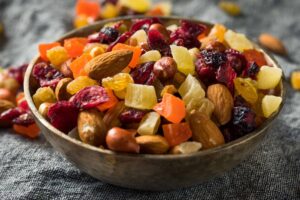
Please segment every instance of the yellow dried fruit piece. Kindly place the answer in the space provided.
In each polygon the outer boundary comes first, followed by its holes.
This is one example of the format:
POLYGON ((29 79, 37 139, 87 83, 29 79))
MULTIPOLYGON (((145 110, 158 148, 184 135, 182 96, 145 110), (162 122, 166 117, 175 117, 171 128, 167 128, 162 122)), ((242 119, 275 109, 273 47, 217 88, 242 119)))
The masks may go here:
POLYGON ((282 71, 281 69, 276 67, 262 66, 260 69, 259 73, 257 75, 257 88, 260 89, 272 89, 276 87, 280 81, 282 76, 282 71))
POLYGON ((196 111, 205 114, 210 118, 213 112, 215 107, 214 105, 209 99, 205 98, 197 97, 199 98, 193 98, 186 106, 187 113, 190 114, 196 111))
POLYGON ((181 46, 171 45, 170 44, 171 52, 175 61, 176 62, 178 71, 179 71, 186 75, 191 74, 193 75, 195 72, 195 66, 193 61, 193 57, 190 54, 187 48, 181 46))
POLYGON ((220 1, 219 6, 220 10, 221 9, 228 14, 232 16, 237 16, 241 14, 241 9, 239 5, 234 2, 224 1, 220 1))
POLYGON ((119 12, 119 10, 117 6, 112 4, 113 3, 106 3, 102 9, 101 12, 101 16, 105 19, 113 18, 118 16, 119 12))
POLYGON ((144 63, 154 61, 154 62, 159 60, 161 57, 161 55, 159 51, 155 50, 153 50, 146 52, 146 53, 141 56, 140 55, 139 63, 144 63))
POLYGON ((56 99, 54 91, 49 87, 42 87, 38 89, 33 96, 33 100, 36 107, 37 109, 43 103, 47 102, 48 103, 55 103, 56 101, 56 99))
POLYGON ((247 38, 244 34, 238 33, 235 32, 231 30, 227 30, 224 36, 224 38, 227 44, 232 48, 241 52, 248 49, 253 49, 253 45, 251 41, 247 39, 247 38))
POLYGON ((98 82, 92 79, 87 76, 79 76, 68 84, 66 89, 69 94, 73 95, 75 94, 86 87, 92 86, 94 85, 98 85, 98 82))
POLYGON ((90 51, 90 54, 93 58, 106 52, 104 48, 101 46, 95 46, 97 47, 93 47, 90 51))
POLYGON ((157 98, 155 90, 156 89, 152 86, 138 84, 134 84, 130 83, 127 87, 125 99, 125 104, 128 108, 129 107, 140 109, 152 109, 157 103, 157 98))
POLYGON ((175 86, 173 85, 166 85, 162 90, 160 94, 162 96, 164 96, 165 93, 173 94, 177 93, 177 90, 175 86))
POLYGON ((58 47, 54 47, 47 51, 47 57, 51 63, 55 67, 59 69, 62 64, 69 59, 69 58, 68 54, 65 48, 61 46, 56 46, 58 47))
POLYGON ((220 42, 223 42, 224 40, 224 36, 227 30, 227 29, 224 25, 220 24, 215 24, 211 30, 208 36, 208 37, 213 38, 220 42))
POLYGON ((262 100, 262 108, 264 116, 267 118, 269 117, 278 110, 282 101, 282 97, 280 97, 272 95, 265 95, 263 99, 262 100))
POLYGON ((248 78, 237 78, 235 79, 234 80, 234 85, 237 92, 240 95, 248 102, 252 104, 256 103, 256 102, 258 98, 257 90, 254 85, 252 81, 252 79, 248 78))
POLYGON ((292 71, 291 78, 291 83, 293 88, 297 90, 300 90, 300 71, 294 71, 293 73, 292 71))
POLYGON ((154 112, 148 112, 143 118, 137 130, 137 132, 141 135, 153 135, 157 133, 159 126, 161 121, 160 116, 158 113, 154 112))
POLYGON ((146 32, 144 32, 146 31, 142 29, 137 31, 131 36, 131 40, 132 39, 136 40, 138 46, 141 46, 141 44, 146 43, 147 43, 147 39, 148 37, 146 32))
POLYGON ((151 6, 151 1, 149 0, 121 0, 119 1, 120 5, 124 6, 138 12, 143 13, 149 10, 151 6))
POLYGON ((131 76, 127 73, 119 73, 112 77, 109 77, 102 79, 102 86, 109 89, 113 90, 114 92, 119 91, 117 92, 122 91, 127 88, 128 84, 134 82, 131 76))
POLYGON ((89 18, 87 16, 83 15, 78 15, 80 16, 76 16, 73 22, 75 28, 80 28, 89 24, 89 18))

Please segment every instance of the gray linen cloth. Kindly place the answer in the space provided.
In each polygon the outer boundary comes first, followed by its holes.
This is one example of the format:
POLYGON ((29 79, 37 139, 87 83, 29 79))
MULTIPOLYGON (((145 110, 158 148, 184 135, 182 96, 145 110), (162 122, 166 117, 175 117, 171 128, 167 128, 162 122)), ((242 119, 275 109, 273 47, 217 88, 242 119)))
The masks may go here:
MULTIPOLYGON (((71 164, 61 155, 52 148, 43 136, 34 141, 29 140, 14 134, 9 130, 1 130, 0 135, 0 199, 278 199, 300 199, 300 92, 295 92, 288 86, 286 106, 270 130, 268 135, 258 149, 246 160, 227 173, 194 187, 168 192, 145 192, 126 189, 103 183, 81 172, 71 164)), ((216 0, 176 0, 174 4, 175 14, 214 22, 223 23, 227 26, 244 33, 254 39, 262 32, 270 32, 282 39, 288 48, 290 59, 276 57, 287 75, 293 70, 300 66, 300 44, 299 40, 300 34, 300 0, 258 0, 238 1, 243 10, 243 17, 233 18, 225 14, 218 9, 216 0)), ((0 48, 0 66, 18 65, 27 62, 37 53, 37 44, 41 42, 51 42, 72 28, 73 11, 75 0, 0 0, 0 19, 4 22, 6 30, 6 40, 1 39, 0 48)))

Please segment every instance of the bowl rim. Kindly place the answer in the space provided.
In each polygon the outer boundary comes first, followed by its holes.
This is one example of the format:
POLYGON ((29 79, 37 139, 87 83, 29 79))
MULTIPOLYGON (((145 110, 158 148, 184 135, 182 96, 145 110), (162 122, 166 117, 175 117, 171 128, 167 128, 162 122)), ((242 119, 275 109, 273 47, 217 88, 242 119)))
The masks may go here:
MULTIPOLYGON (((138 158, 163 160, 167 159, 171 159, 190 158, 211 154, 226 150, 235 146, 241 145, 258 136, 264 132, 274 121, 277 117, 281 111, 285 103, 286 99, 286 85, 284 76, 283 72, 282 74, 281 83, 280 81, 282 102, 277 112, 272 114, 262 125, 254 131, 243 136, 237 139, 214 148, 202 150, 197 152, 186 154, 135 154, 116 152, 112 151, 108 149, 102 149, 98 147, 83 143, 81 141, 71 137, 55 128, 40 114, 35 106, 31 95, 29 86, 31 74, 33 67, 39 59, 39 54, 33 58, 29 64, 25 74, 24 81, 24 89, 25 97, 28 103, 29 107, 32 112, 34 116, 39 122, 43 126, 47 128, 51 133, 58 136, 62 139, 72 143, 88 150, 93 151, 96 153, 100 153, 104 156, 110 155, 126 157, 138 158)), ((123 20, 137 19, 152 18, 151 16, 146 16, 139 15, 135 16, 130 16, 120 17, 104 20, 99 21, 90 25, 77 29, 68 32, 55 41, 61 41, 75 34, 82 33, 87 30, 102 26, 107 23, 123 20)), ((278 63, 273 56, 256 43, 252 41, 256 49, 264 53, 264 56, 276 67, 283 69, 278 63)), ((178 16, 170 16, 166 17, 155 17, 164 20, 189 20, 208 25, 212 26, 213 24, 193 18, 182 17, 178 16)))

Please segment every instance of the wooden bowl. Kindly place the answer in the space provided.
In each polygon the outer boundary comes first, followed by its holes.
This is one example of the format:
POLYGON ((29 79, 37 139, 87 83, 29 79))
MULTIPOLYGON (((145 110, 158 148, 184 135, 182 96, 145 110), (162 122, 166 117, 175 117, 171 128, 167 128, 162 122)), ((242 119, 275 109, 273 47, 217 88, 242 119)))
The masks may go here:
MULTIPOLYGON (((237 165, 256 149, 267 133, 267 130, 275 119, 282 108, 285 98, 285 88, 282 80, 280 84, 280 91, 283 101, 278 112, 274 114, 257 129, 253 132, 246 135, 238 139, 218 147, 189 154, 181 155, 161 155, 139 154, 131 154, 117 153, 92 146, 72 138, 55 128, 44 118, 39 113, 33 102, 32 97, 35 91, 34 84, 31 74, 34 64, 39 61, 39 56, 36 56, 31 62, 26 72, 24 84, 25 95, 31 110, 37 123, 45 137, 55 149, 60 152, 77 167, 84 172, 104 182, 123 187, 144 190, 160 191, 171 190, 195 185, 221 174, 237 165)), ((105 23, 131 19, 130 17, 123 17, 114 19, 102 21, 96 23, 68 33, 57 41, 62 41, 67 38, 78 36, 86 36, 99 30, 105 23)), ((274 59, 263 50, 257 46, 264 54, 269 63, 276 67, 280 67, 274 59)), ((174 22, 184 18, 176 17, 164 17, 160 20, 174 22)), ((194 20, 211 26, 209 23, 194 20)), ((134 18, 143 18, 140 16, 134 18)))

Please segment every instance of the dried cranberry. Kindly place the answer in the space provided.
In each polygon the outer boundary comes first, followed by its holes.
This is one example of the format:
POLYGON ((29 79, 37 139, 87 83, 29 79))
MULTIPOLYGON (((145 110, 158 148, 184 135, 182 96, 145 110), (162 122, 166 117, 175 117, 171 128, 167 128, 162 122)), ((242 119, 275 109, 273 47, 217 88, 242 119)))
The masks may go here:
POLYGON ((215 68, 219 68, 222 64, 226 62, 227 59, 225 54, 224 53, 213 50, 206 50, 206 49, 201 51, 201 55, 204 59, 205 64, 208 65, 209 65, 215 68))
POLYGON ((157 30, 153 29, 152 29, 148 31, 148 42, 149 46, 151 49, 160 51, 160 53, 166 56, 171 54, 170 48, 168 44, 165 40, 163 35, 157 30))
POLYGON ((130 74, 132 77, 135 83, 140 84, 152 85, 154 82, 156 77, 153 72, 154 62, 147 62, 137 67, 130 72, 130 74))
POLYGON ((233 95, 234 91, 234 85, 233 81, 237 76, 236 72, 233 69, 229 64, 230 63, 224 63, 217 71, 216 76, 216 80, 221 83, 224 83, 228 88, 231 92, 233 95))
POLYGON ((22 101, 18 103, 18 107, 27 112, 29 111, 29 107, 27 102, 24 98, 22 101))
POLYGON ((20 85, 23 85, 24 75, 28 66, 28 64, 24 64, 20 66, 15 68, 9 68, 8 71, 8 76, 17 80, 20 85))
POLYGON ((244 70, 242 74, 245 77, 249 77, 253 79, 255 79, 257 74, 259 71, 259 66, 255 63, 257 62, 252 61, 254 62, 249 62, 248 61, 247 66, 244 70))
POLYGON ((94 33, 90 35, 87 37, 89 43, 98 43, 99 41, 99 33, 94 33))
POLYGON ((24 114, 23 114, 12 120, 12 123, 15 124, 24 126, 28 126, 34 123, 35 123, 34 119, 31 113, 26 113, 24 114))
POLYGON ((181 27, 186 34, 188 34, 193 37, 196 37, 205 31, 207 28, 206 26, 201 24, 186 20, 182 20, 181 23, 181 27))
POLYGON ((65 133, 67 133, 77 126, 77 118, 79 113, 79 109, 72 103, 67 101, 59 101, 50 107, 47 115, 50 120, 51 124, 56 128, 65 133))
POLYGON ((133 33, 131 32, 126 32, 124 33, 118 37, 115 41, 111 43, 107 49, 108 52, 112 50, 114 46, 118 43, 124 43, 130 38, 133 33))
POLYGON ((237 135, 239 136, 243 136, 244 134, 252 132, 254 129, 255 131, 256 125, 255 119, 256 115, 255 112, 250 109, 250 108, 242 106, 238 106, 233 108, 233 122, 232 120, 234 130, 237 135))
POLYGON ((57 84, 63 77, 62 73, 55 69, 48 64, 44 62, 43 62, 36 64, 33 69, 33 75, 39 82, 41 87, 45 87, 49 86, 53 88, 55 88, 57 84))
POLYGON ((100 31, 98 36, 99 38, 99 42, 101 43, 110 44, 110 43, 115 41, 119 36, 119 32, 115 28, 109 27, 103 27, 100 31))
POLYGON ((109 99, 108 95, 106 91, 103 87, 99 86, 91 86, 83 89, 74 95, 74 97, 70 100, 77 108, 88 109, 93 108, 99 105, 99 104, 107 102, 109 99))
POLYGON ((157 18, 148 18, 144 19, 140 19, 135 21, 132 25, 130 29, 131 32, 135 32, 141 29, 143 29, 147 31, 149 28, 151 24, 156 23, 161 23, 161 21, 157 18))
POLYGON ((215 82, 216 78, 215 80, 216 73, 216 69, 211 66, 206 64, 204 59, 201 54, 195 63, 196 69, 196 73, 197 71, 198 76, 203 83, 207 85, 211 84, 211 83, 215 82))
POLYGON ((238 75, 242 73, 243 69, 245 68, 247 63, 245 58, 243 54, 240 53, 240 52, 233 49, 229 49, 225 51, 227 59, 227 61, 231 67, 235 70, 238 75))
POLYGON ((5 111, 1 113, 0 118, 0 125, 6 127, 8 127, 12 125, 12 121, 16 118, 20 116, 20 115, 25 113, 25 111, 17 107, 18 108, 12 108, 5 111))
POLYGON ((145 115, 146 113, 146 111, 139 110, 131 108, 130 108, 128 109, 127 109, 120 114, 119 117, 120 122, 124 124, 131 123, 139 123, 145 115))

